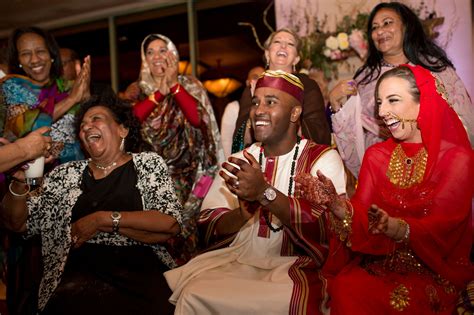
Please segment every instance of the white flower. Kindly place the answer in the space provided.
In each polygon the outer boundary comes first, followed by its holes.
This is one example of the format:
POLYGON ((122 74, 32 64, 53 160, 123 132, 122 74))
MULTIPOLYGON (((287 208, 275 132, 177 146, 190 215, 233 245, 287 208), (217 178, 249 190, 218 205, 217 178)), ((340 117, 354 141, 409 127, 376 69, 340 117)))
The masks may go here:
POLYGON ((339 45, 339 43, 336 37, 332 36, 330 36, 326 39, 325 43, 326 47, 327 47, 332 50, 334 50, 338 49, 339 45))
POLYGON ((331 55, 331 49, 330 49, 326 47, 325 49, 324 47, 323 54, 324 56, 329 58, 331 55))

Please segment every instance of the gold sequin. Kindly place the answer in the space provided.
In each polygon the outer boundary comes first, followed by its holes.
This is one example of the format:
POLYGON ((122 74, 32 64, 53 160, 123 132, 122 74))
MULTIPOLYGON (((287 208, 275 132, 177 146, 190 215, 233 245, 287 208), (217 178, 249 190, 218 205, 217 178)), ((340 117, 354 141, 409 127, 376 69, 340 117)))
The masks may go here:
POLYGON ((390 304, 395 310, 399 311, 403 311, 410 305, 409 300, 410 302, 409 291, 405 285, 402 284, 400 285, 394 289, 390 295, 390 304))

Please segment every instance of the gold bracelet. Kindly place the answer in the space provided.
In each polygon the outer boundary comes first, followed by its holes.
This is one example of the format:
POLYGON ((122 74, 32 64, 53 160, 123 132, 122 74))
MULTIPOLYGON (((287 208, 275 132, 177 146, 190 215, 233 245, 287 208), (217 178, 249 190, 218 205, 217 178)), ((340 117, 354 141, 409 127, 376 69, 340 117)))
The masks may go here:
POLYGON ((352 234, 352 219, 354 211, 351 203, 347 199, 345 202, 346 206, 344 210, 344 218, 340 219, 331 212, 329 214, 331 225, 332 230, 339 236, 339 241, 346 242, 346 246, 351 247, 350 235, 352 234))
POLYGON ((396 239, 400 230, 400 229, 403 225, 406 228, 405 233, 401 239, 397 240, 395 240, 395 242, 400 243, 408 239, 409 233, 410 232, 408 223, 404 220, 400 218, 398 218, 398 228, 396 233, 393 238, 396 239))
POLYGON ((179 83, 175 84, 177 85, 177 87, 175 91, 173 92, 172 93, 173 96, 179 93, 180 89, 180 84, 179 83))
POLYGON ((30 191, 30 186, 31 185, 27 184, 26 185, 27 188, 25 192, 21 194, 16 193, 12 190, 12 186, 13 182, 14 181, 10 182, 9 186, 7 187, 9 187, 9 191, 13 196, 18 197, 25 197, 30 191))

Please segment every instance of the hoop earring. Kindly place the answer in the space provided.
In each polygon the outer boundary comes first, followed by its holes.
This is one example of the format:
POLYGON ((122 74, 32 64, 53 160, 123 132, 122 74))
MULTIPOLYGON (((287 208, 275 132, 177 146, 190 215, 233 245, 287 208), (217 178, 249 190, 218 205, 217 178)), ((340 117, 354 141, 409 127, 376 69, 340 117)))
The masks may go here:
POLYGON ((296 71, 296 67, 295 64, 292 65, 293 73, 297 72, 296 71))
POLYGON ((266 70, 270 69, 269 68, 269 62, 267 59, 265 69, 266 70))
POLYGON ((122 138, 121 141, 120 148, 119 146, 120 151, 124 151, 125 147, 125 138, 122 138))

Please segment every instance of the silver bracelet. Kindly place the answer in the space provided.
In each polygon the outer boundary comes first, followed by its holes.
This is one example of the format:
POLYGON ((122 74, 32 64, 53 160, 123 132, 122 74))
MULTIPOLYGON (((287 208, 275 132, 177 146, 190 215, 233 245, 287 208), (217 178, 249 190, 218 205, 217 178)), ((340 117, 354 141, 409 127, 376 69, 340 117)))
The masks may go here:
POLYGON ((22 194, 15 193, 12 189, 12 186, 13 182, 14 181, 10 182, 9 186, 7 187, 9 187, 9 191, 13 196, 18 197, 25 197, 30 191, 30 185, 28 184, 26 184, 27 190, 22 194))

